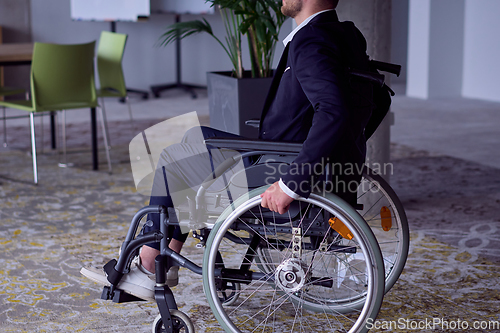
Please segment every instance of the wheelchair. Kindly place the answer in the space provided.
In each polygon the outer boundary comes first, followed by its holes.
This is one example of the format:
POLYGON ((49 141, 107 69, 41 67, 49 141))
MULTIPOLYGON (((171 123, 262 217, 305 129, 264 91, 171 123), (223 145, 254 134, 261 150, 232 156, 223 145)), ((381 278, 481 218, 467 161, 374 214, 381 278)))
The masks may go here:
MULTIPOLYGON (((104 266, 111 286, 104 288, 101 298, 116 302, 137 301, 138 299, 116 288, 122 276, 127 273, 131 262, 142 245, 160 241, 161 255, 156 258, 156 282, 155 297, 160 313, 153 324, 152 332, 194 332, 194 328, 188 316, 178 310, 173 293, 166 284, 166 270, 175 265, 186 268, 202 276, 204 291, 211 309, 223 329, 228 332, 265 331, 275 332, 300 330, 309 332, 324 331, 326 327, 338 332, 365 332, 367 320, 376 318, 385 292, 395 283, 405 264, 409 241, 407 220, 402 206, 394 192, 382 178, 365 167, 358 189, 358 203, 348 203, 334 194, 311 194, 309 198, 294 201, 287 213, 281 215, 262 208, 260 195, 268 187, 254 181, 266 166, 267 158, 276 156, 293 158, 301 149, 300 144, 255 141, 242 139, 205 139, 206 144, 219 149, 239 149, 242 153, 223 163, 203 182, 194 198, 187 198, 187 204, 174 208, 159 206, 147 206, 138 211, 133 218, 118 260, 113 260, 104 266), (193 234, 205 249, 201 267, 167 247, 173 225, 194 228, 193 234), (243 159, 258 155, 258 162, 243 171, 251 191, 232 191, 233 197, 226 191, 210 192, 212 182, 223 177, 225 171, 243 159), (160 213, 160 231, 137 235, 141 221, 148 213, 160 213)), ((232 185, 238 187, 240 172, 227 181, 228 186, 232 185)))
MULTIPOLYGON (((186 198, 185 204, 176 207, 148 206, 141 209, 134 215, 118 259, 111 260, 104 266, 110 286, 104 287, 101 298, 119 303, 141 300, 117 288, 122 276, 128 272, 132 261, 142 245, 159 241, 161 253, 155 260, 156 277, 155 298, 160 312, 152 326, 152 332, 194 332, 194 326, 187 315, 178 310, 173 292, 166 284, 166 271, 173 266, 184 267, 202 276, 203 288, 209 305, 221 328, 227 332, 291 332, 296 331, 319 332, 366 332, 368 320, 375 320, 385 294, 396 282, 406 262, 409 244, 409 231, 405 212, 397 196, 385 180, 365 166, 358 186, 356 202, 348 202, 331 193, 313 193, 307 198, 301 198, 292 202, 287 213, 279 214, 261 207, 261 194, 267 189, 262 180, 263 169, 270 159, 288 164, 301 149, 301 144, 262 141, 238 138, 214 138, 205 140, 205 145, 218 149, 236 150, 240 153, 219 165, 202 183, 195 196, 186 198), (193 235, 204 249, 202 266, 199 266, 184 256, 169 249, 168 244, 172 230, 176 226, 192 229, 193 235), (225 176, 225 172, 244 159, 253 158, 256 162, 223 182, 227 185, 221 190, 211 191, 211 185, 225 176), (160 213, 160 230, 145 234, 138 231, 142 220, 149 213, 160 213)), ((269 178, 264 183, 273 183, 269 178)))

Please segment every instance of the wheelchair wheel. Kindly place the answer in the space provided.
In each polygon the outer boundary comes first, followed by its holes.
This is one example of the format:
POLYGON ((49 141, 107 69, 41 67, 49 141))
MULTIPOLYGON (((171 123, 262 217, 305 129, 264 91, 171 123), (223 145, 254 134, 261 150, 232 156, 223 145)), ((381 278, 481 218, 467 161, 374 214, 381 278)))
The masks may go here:
POLYGON ((384 261, 385 269, 385 292, 389 291, 398 279, 406 263, 409 247, 409 230, 407 218, 403 207, 398 197, 391 187, 382 177, 365 166, 362 179, 358 188, 358 203, 362 204, 363 208, 358 211, 371 228, 376 238, 381 250, 384 261))
POLYGON ((309 198, 294 201, 288 213, 281 215, 262 208, 260 195, 267 187, 251 191, 247 197, 236 200, 219 218, 207 240, 203 268, 203 280, 205 293, 214 314, 222 327, 228 332, 264 331, 269 332, 296 331, 323 332, 326 327, 337 332, 366 332, 366 320, 374 320, 378 314, 384 293, 384 274, 382 257, 377 243, 369 227, 354 209, 333 194, 325 197, 312 194, 309 198), (220 296, 220 287, 227 281, 240 283, 239 299, 231 306, 223 305, 220 296), (331 227, 332 221, 345 225, 350 231, 350 239, 344 238, 331 227), (255 260, 259 252, 267 254, 264 271, 260 270, 255 260), (223 259, 224 269, 217 268, 219 254, 223 259))
MULTIPOLYGON (((187 315, 180 311, 174 309, 170 309, 170 314, 172 318, 173 324, 173 333, 193 333, 195 332, 193 323, 187 315)), ((167 332, 163 325, 163 322, 160 314, 155 319, 152 326, 152 333, 162 333, 167 332)))
MULTIPOLYGON (((382 177, 365 166, 362 179, 358 188, 358 203, 364 206, 357 211, 369 225, 378 243, 383 257, 385 269, 385 292, 389 291, 398 279, 406 263, 409 247, 409 230, 407 218, 403 207, 399 199, 394 191, 390 186, 382 177)), ((272 261, 272 257, 267 248, 258 248, 256 260, 261 271, 269 273, 269 267, 273 266, 272 261)))

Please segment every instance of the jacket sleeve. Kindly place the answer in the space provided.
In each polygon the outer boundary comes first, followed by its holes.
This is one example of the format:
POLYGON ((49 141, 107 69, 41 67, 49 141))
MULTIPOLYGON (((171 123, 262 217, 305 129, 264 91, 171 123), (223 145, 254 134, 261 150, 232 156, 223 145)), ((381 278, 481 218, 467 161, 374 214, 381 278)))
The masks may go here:
POLYGON ((340 46, 331 35, 313 26, 303 28, 296 34, 291 42, 289 56, 294 73, 301 87, 312 106, 313 111, 312 125, 304 142, 302 150, 288 169, 286 174, 282 176, 282 181, 294 192, 303 197, 308 197, 314 187, 314 175, 322 172, 326 164, 333 155, 335 149, 341 141, 349 118, 346 96, 346 75, 345 66, 342 62, 340 46))

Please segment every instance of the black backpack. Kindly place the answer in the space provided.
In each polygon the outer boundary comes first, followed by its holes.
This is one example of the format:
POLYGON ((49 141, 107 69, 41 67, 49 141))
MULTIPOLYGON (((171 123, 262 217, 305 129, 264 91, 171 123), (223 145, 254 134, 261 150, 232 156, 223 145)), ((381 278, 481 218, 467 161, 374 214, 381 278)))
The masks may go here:
POLYGON ((398 76, 402 66, 398 65, 371 60, 370 63, 373 67, 371 75, 373 84, 373 100, 374 108, 372 109, 372 113, 365 128, 365 136, 367 141, 372 136, 388 112, 392 101, 391 97, 395 95, 392 89, 384 83, 384 76, 378 72, 380 70, 390 72, 398 76))

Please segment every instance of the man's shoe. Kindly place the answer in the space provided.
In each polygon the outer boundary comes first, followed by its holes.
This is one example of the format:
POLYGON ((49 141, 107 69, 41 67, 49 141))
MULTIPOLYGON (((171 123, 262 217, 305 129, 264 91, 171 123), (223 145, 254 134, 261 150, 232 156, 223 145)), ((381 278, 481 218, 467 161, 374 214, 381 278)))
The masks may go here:
MULTIPOLYGON (((139 257, 137 257, 131 264, 130 272, 124 275, 117 286, 117 288, 142 299, 155 302, 154 296, 155 284, 155 275, 149 275, 143 271, 142 266, 141 268, 139 257)), ((107 279, 107 275, 103 269, 89 266, 87 266, 82 268, 80 272, 81 274, 97 283, 109 286, 110 284, 107 279)))
POLYGON ((166 275, 166 282, 169 287, 173 287, 178 285, 178 276, 179 266, 174 266, 170 268, 166 275))

